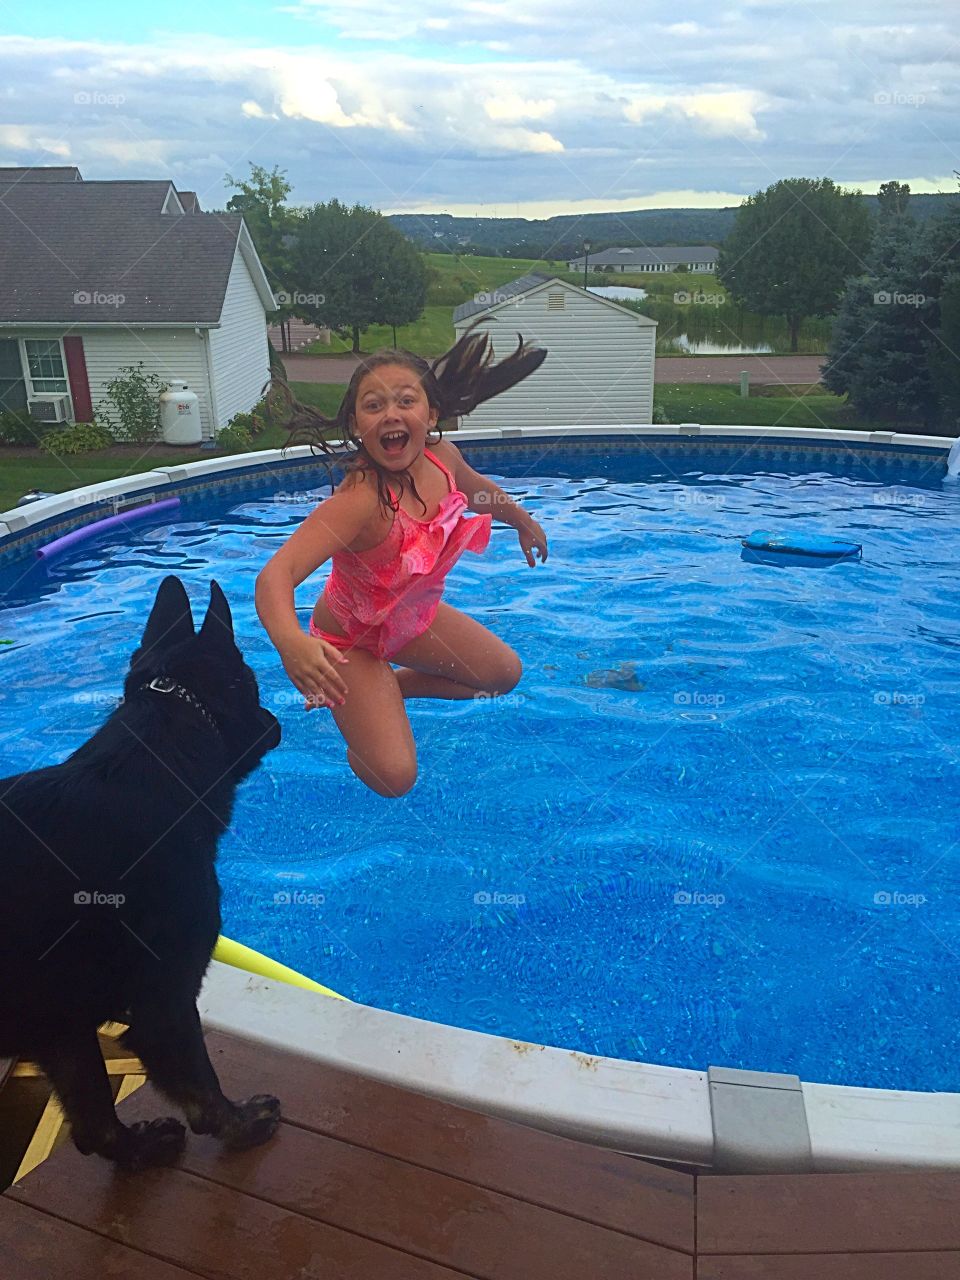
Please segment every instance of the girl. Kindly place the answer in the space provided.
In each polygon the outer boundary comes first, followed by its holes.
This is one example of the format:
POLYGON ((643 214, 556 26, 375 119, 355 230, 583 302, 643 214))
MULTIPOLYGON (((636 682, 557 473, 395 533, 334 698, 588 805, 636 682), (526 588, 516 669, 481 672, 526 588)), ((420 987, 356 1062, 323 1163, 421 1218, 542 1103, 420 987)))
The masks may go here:
POLYGON ((403 700, 412 697, 459 699, 509 692, 523 671, 517 654, 484 626, 441 601, 445 576, 464 550, 482 553, 489 541, 493 508, 501 520, 515 528, 529 566, 547 558, 547 541, 541 526, 493 482, 474 471, 437 428, 441 419, 465 413, 531 374, 547 355, 520 342, 513 355, 493 365, 486 335, 467 334, 433 364, 403 349, 377 352, 357 366, 334 420, 294 400, 284 377, 277 372, 270 395, 290 409, 291 442, 308 440, 330 458, 336 453, 321 434, 334 426, 354 449, 345 466, 346 476, 330 497, 319 504, 261 571, 256 582, 256 609, 292 683, 307 698, 307 710, 328 705, 347 744, 347 760, 357 776, 380 796, 397 797, 409 791, 417 777, 416 749, 403 700), (299 625, 294 608, 294 589, 329 558, 333 566, 306 635, 299 625), (485 513, 466 519, 464 509, 485 513))

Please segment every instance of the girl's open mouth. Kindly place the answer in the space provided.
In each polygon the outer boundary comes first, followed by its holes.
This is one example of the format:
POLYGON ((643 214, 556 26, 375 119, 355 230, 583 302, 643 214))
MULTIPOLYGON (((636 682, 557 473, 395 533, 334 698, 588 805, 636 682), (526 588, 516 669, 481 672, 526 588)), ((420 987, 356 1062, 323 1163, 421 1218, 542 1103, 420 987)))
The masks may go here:
POLYGON ((384 434, 380 439, 380 445, 384 452, 388 454, 398 454, 402 453, 408 442, 410 437, 408 432, 404 430, 396 430, 384 434))

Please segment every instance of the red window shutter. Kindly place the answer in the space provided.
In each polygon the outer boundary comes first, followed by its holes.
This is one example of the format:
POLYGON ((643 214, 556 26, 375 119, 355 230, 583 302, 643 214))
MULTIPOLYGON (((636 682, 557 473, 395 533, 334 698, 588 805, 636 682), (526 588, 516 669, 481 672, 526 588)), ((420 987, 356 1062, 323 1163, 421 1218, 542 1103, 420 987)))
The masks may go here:
POLYGON ((65 355, 69 385, 73 403, 75 421, 80 422, 90 422, 93 418, 93 411, 82 338, 78 336, 63 337, 63 346, 65 355))

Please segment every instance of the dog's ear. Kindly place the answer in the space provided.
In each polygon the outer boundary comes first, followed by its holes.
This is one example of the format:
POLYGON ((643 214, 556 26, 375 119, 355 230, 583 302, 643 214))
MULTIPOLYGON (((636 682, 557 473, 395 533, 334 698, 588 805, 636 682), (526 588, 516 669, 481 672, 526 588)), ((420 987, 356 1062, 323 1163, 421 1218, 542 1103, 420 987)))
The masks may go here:
POLYGON ((232 617, 228 601, 217 581, 211 581, 210 603, 199 633, 200 638, 216 644, 235 645, 232 617))
POLYGON ((185 589, 180 579, 170 574, 163 580, 159 588, 141 640, 140 652, 144 657, 153 656, 149 651, 156 653, 181 641, 193 638, 195 631, 190 603, 185 589))

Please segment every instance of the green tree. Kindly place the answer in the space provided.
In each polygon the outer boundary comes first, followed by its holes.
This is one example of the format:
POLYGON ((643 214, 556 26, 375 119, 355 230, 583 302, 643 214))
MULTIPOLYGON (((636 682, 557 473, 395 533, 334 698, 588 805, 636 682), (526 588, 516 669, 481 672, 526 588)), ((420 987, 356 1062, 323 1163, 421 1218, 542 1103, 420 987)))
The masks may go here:
POLYGON ((960 273, 949 276, 944 280, 939 299, 939 328, 935 331, 930 361, 930 371, 939 398, 941 413, 941 426, 950 435, 960 434, 960 273))
POLYGON ((929 322, 935 300, 923 290, 925 254, 914 218, 889 207, 877 222, 865 271, 850 280, 833 327, 827 361, 821 378, 825 386, 836 394, 846 394, 861 415, 902 422, 923 421, 928 427, 936 423, 938 399, 929 364, 932 337, 929 322))
POLYGON ((760 315, 784 315, 789 326, 791 350, 797 352, 800 326, 806 317, 832 314, 842 296, 845 279, 863 266, 862 257, 869 244, 869 217, 859 191, 844 191, 828 179, 795 178, 782 180, 748 198, 739 209, 733 228, 721 247, 718 269, 719 278, 735 299, 760 315))
MULTIPOLYGON (((252 163, 249 182, 226 174, 225 183, 237 189, 227 204, 227 210, 242 214, 275 295, 287 293, 290 266, 288 248, 291 233, 296 223, 296 214, 284 204, 292 188, 275 164, 269 174, 264 167, 252 163)), ((289 317, 299 314, 293 302, 282 302, 274 313, 284 335, 284 349, 287 342, 284 326, 289 317)))
POLYGON ((335 199, 312 207, 299 220, 290 249, 291 277, 295 282, 301 315, 312 322, 352 336, 352 351, 360 352, 360 334, 371 325, 381 323, 410 323, 421 315, 426 296, 427 274, 420 254, 379 212, 359 205, 349 208, 335 199), (406 307, 398 292, 404 288, 411 290, 411 307, 406 307), (395 290, 394 274, 400 282, 395 290))
POLYGON ((396 329, 400 326, 413 323, 421 316, 426 304, 431 274, 422 255, 413 244, 401 237, 392 247, 390 255, 390 264, 381 294, 382 314, 382 323, 392 326, 394 348, 397 343, 396 329))
POLYGON ((878 192, 878 200, 881 217, 897 216, 906 215, 910 196, 910 185, 896 181, 889 181, 880 185, 878 192))

